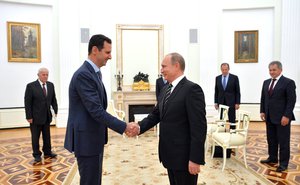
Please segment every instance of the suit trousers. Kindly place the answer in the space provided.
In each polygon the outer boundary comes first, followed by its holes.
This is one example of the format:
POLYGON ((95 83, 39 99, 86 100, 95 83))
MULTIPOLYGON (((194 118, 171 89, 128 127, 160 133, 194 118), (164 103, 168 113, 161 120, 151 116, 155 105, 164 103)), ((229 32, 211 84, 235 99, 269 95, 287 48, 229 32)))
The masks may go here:
POLYGON ((45 155, 51 154, 51 143, 50 128, 50 124, 48 123, 40 125, 36 124, 30 124, 31 138, 32 141, 33 157, 41 156, 42 153, 39 148, 39 141, 40 135, 42 132, 43 142, 43 147, 42 149, 45 155))
POLYGON ((103 155, 103 151, 101 154, 94 156, 76 156, 78 165, 78 168, 80 176, 80 185, 101 185, 102 177, 102 171, 103 155))
POLYGON ((228 119, 230 123, 235 123, 236 121, 236 113, 235 106, 231 107, 229 107, 228 115, 228 119))
POLYGON ((284 126, 280 124, 274 124, 269 121, 267 121, 266 132, 267 130, 267 137, 268 147, 269 159, 274 160, 278 160, 278 146, 279 148, 279 164, 282 166, 287 167, 289 162, 290 154, 290 132, 291 126, 290 122, 288 125, 284 126))
POLYGON ((197 185, 197 183, 198 175, 192 175, 188 172, 190 171, 182 170, 174 170, 168 169, 168 174, 170 185, 197 185))

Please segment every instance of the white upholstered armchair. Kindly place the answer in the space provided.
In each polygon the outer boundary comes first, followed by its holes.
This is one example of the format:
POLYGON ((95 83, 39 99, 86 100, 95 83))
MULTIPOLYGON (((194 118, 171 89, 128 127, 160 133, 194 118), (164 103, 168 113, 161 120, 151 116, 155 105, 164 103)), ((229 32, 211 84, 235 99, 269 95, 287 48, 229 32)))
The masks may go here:
MULTIPOLYGON (((226 153, 227 149, 232 149, 243 148, 243 153, 245 166, 247 169, 246 154, 246 145, 248 129, 250 121, 250 112, 246 111, 239 110, 238 113, 238 122, 233 125, 237 125, 235 129, 230 129, 230 131, 228 132, 219 132, 218 129, 212 134, 212 146, 213 144, 212 151, 212 156, 213 158, 215 145, 220 145, 223 149, 223 166, 222 171, 224 170, 226 163, 226 153)), ((238 156, 238 152, 236 150, 236 156, 238 156)), ((225 125, 227 124, 226 122, 225 125)))
POLYGON ((225 131, 225 127, 222 126, 223 123, 227 123, 226 122, 228 119, 228 114, 229 106, 224 105, 220 104, 218 110, 218 115, 216 116, 207 116, 207 121, 208 119, 207 126, 207 135, 205 145, 205 153, 207 153, 209 146, 212 142, 211 141, 211 137, 212 133, 216 131, 218 127, 219 131, 219 132, 224 131, 225 131), (221 126, 219 129, 218 126, 221 125, 221 126))

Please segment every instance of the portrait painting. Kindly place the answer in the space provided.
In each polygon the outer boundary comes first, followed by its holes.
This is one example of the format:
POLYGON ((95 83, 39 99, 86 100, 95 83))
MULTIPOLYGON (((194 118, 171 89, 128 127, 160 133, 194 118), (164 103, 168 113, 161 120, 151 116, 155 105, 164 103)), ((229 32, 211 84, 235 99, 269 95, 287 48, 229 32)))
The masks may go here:
POLYGON ((235 31, 235 63, 257 63, 258 61, 258 30, 254 30, 250 31, 235 31))
POLYGON ((8 61, 11 62, 37 62, 35 63, 41 62, 41 48, 40 41, 41 43, 40 34, 40 24, 32 23, 11 22, 7 22, 7 31, 8 53, 8 61))

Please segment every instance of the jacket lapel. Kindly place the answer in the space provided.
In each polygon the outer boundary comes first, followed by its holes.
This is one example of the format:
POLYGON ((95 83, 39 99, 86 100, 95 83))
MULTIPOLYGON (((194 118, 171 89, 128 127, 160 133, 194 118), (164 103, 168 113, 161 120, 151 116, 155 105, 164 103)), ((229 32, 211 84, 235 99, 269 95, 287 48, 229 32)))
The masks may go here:
POLYGON ((84 63, 87 68, 90 72, 93 78, 97 85, 98 92, 100 93, 101 98, 101 102, 104 109, 108 108, 107 107, 107 96, 105 88, 103 82, 101 81, 100 80, 97 73, 96 73, 91 65, 86 61, 84 62, 86 63, 84 63))
MULTIPOLYGON (((163 107, 163 103, 164 97, 162 100, 162 102, 160 106, 161 106, 160 109, 162 113, 162 118, 165 115, 166 111, 174 98, 176 98, 177 93, 178 93, 185 83, 186 81, 186 77, 184 77, 176 86, 173 90, 169 98, 167 103, 166 104, 164 108, 163 107)), ((168 88, 165 88, 164 95, 165 98, 166 93, 166 89, 168 88)))
POLYGON ((35 86, 41 97, 47 98, 44 96, 43 90, 38 80, 36 80, 35 86))
MULTIPOLYGON (((277 90, 281 87, 284 80, 284 76, 281 76, 280 78, 273 89, 273 91, 271 95, 272 97, 273 95, 273 94, 277 92, 277 90)), ((271 78, 269 83, 270 85, 271 82, 271 78)))
MULTIPOLYGON (((222 84, 222 75, 220 75, 219 78, 218 82, 219 81, 218 85, 219 83, 219 89, 221 89, 221 91, 225 91, 222 84)), ((228 79, 228 81, 229 81, 229 80, 228 79)))

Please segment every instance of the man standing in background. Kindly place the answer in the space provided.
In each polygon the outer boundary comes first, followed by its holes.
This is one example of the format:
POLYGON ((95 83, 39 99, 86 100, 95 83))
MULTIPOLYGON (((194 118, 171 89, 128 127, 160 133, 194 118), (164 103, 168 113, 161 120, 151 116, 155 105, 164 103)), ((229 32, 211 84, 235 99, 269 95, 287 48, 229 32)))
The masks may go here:
POLYGON ((43 150, 45 158, 49 157, 52 158, 57 156, 57 154, 53 153, 51 149, 50 124, 52 121, 52 114, 50 108, 51 105, 54 111, 56 117, 58 109, 56 97, 54 88, 54 84, 48 81, 49 71, 45 68, 41 68, 38 72, 38 79, 35 81, 28 84, 27 85, 25 93, 25 104, 26 120, 30 123, 30 127, 32 142, 33 155, 35 162, 40 162, 42 153, 39 148, 39 141, 40 135, 42 132, 43 142, 43 150))
POLYGON ((156 98, 157 102, 160 94, 160 93, 165 85, 168 84, 167 80, 165 80, 163 76, 159 75, 161 76, 158 78, 157 77, 156 84, 156 98))
POLYGON ((290 153, 290 139, 291 121, 296 119, 293 113, 293 111, 296 101, 296 89, 295 82, 290 79, 285 77, 281 74, 282 70, 282 64, 278 61, 274 61, 269 64, 269 73, 271 78, 264 81, 261 94, 261 98, 260 115, 262 120, 266 122, 266 127, 268 147, 268 151, 269 157, 265 160, 259 161, 262 163, 278 163, 278 146, 279 148, 279 165, 276 170, 277 172, 281 172, 287 169, 289 163, 290 153))
POLYGON ((219 105, 220 104, 221 104, 229 106, 228 117, 230 123, 235 123, 236 117, 236 110, 239 109, 240 101, 240 96, 241 98, 240 91, 239 80, 237 76, 233 74, 229 73, 230 68, 228 63, 222 63, 221 66, 221 70, 222 74, 216 77, 215 88, 215 95, 214 97, 215 107, 218 111, 219 105))

